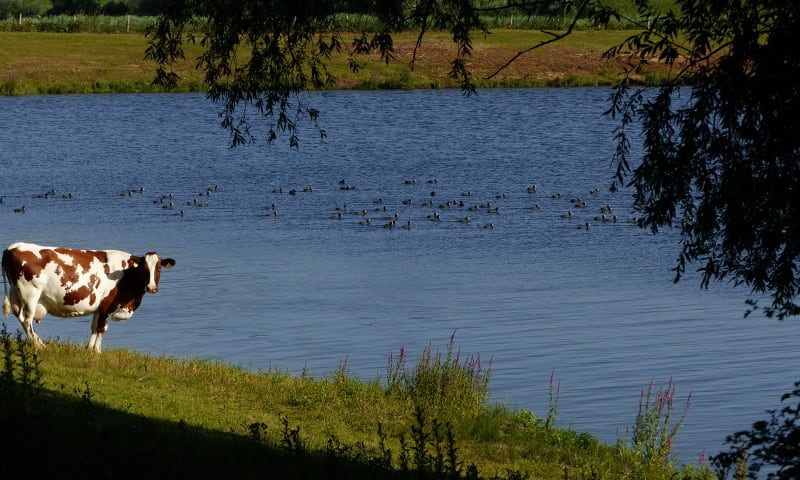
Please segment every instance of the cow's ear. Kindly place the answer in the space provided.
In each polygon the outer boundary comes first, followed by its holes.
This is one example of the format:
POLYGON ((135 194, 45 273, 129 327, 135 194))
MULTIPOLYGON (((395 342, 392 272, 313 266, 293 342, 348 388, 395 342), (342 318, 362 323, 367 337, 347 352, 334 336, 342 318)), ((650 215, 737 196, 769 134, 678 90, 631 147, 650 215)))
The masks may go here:
POLYGON ((137 269, 139 266, 142 259, 141 257, 133 256, 131 256, 128 261, 128 267, 130 268, 137 269))
POLYGON ((162 259, 161 261, 161 265, 166 268, 170 268, 176 264, 175 260, 170 258, 166 258, 168 259, 162 259))

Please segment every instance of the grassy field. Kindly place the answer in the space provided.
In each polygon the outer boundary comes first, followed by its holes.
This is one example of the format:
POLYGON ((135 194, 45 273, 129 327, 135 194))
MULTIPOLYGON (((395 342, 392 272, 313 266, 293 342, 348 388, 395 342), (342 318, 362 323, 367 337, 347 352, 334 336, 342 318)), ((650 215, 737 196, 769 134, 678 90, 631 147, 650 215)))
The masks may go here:
MULTIPOLYGON (((148 92, 157 90, 151 83, 156 66, 143 58, 147 42, 142 34, 52 33, 12 32, 4 31, 0 33, 0 94, 10 95, 74 93, 148 92)), ((599 31, 587 30, 577 31, 563 41, 525 55, 491 80, 485 79, 519 51, 546 38, 542 32, 519 30, 496 30, 488 36, 477 37, 470 66, 482 87, 579 86, 612 84, 620 78, 626 59, 605 60, 600 57, 606 49, 623 41, 631 32, 612 30, 599 31)), ((416 39, 415 32, 396 34, 396 60, 387 67, 376 58, 367 58, 367 65, 357 75, 349 71, 345 53, 333 58, 330 68, 338 80, 338 88, 380 89, 401 88, 407 89, 456 87, 448 77, 449 62, 456 52, 446 33, 430 33, 418 52, 416 66, 412 72, 409 64, 416 39)), ((194 67, 201 50, 195 45, 188 45, 186 54, 187 59, 174 67, 181 77, 179 91, 203 91, 203 76, 194 67)), ((663 66, 653 65, 650 71, 640 73, 640 81, 655 82, 665 71, 663 66)))
MULTIPOLYGON (((658 448, 658 435, 638 438, 651 446, 641 449, 634 440, 607 446, 592 436, 557 427, 558 387, 550 386, 550 410, 543 415, 486 404, 490 372, 451 343, 443 352, 428 348, 412 362, 405 351, 388 359, 386 376, 364 381, 349 374, 345 364, 329 377, 321 378, 278 371, 256 372, 209 361, 152 357, 125 350, 109 350, 97 355, 77 345, 52 343, 38 352, 3 329, 0 345, 0 448, 9 455, 0 468, 2 478, 15 478, 20 465, 25 465, 25 477, 69 477, 89 471, 102 477, 251 478, 493 478, 524 479, 713 478, 706 466, 682 465, 665 450, 658 448)), ((661 413, 635 419, 643 431, 656 431, 661 413)), ((656 414, 655 403, 645 409, 656 414)))

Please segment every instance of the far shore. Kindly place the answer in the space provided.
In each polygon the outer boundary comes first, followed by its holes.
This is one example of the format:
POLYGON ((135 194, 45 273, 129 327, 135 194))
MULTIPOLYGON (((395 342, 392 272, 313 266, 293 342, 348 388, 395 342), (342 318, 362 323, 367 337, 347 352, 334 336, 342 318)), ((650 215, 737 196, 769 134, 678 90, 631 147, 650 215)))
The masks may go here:
MULTIPOLYGON (((143 34, 53 33, 5 32, 0 34, 0 95, 157 92, 161 90, 152 84, 156 66, 143 58, 147 42, 143 34)), ((622 79, 629 59, 620 56, 610 60, 601 57, 607 49, 623 42, 633 32, 615 30, 577 31, 562 41, 524 54, 505 68, 500 68, 518 53, 546 38, 543 32, 520 30, 497 30, 486 36, 476 35, 474 48, 469 65, 479 88, 518 87, 557 87, 614 85, 622 79)), ((387 66, 377 58, 364 57, 365 66, 357 73, 350 72, 345 53, 334 57, 329 66, 337 80, 335 89, 419 89, 460 87, 448 76, 449 64, 455 54, 455 48, 446 32, 429 34, 417 52, 414 67, 410 65, 416 40, 415 31, 395 35, 395 59, 387 66)), ((202 72, 195 70, 195 59, 200 55, 200 47, 190 44, 186 49, 186 59, 173 67, 181 78, 177 92, 205 91, 202 72)), ((636 82, 655 84, 669 72, 664 65, 654 64, 647 72, 637 72, 636 82)))

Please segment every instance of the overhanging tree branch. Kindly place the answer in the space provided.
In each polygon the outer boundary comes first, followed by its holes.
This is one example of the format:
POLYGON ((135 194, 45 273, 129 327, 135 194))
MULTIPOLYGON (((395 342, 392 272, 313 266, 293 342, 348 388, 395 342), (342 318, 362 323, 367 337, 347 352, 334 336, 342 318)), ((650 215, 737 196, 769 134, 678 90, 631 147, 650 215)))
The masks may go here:
POLYGON ((654 229, 675 223, 681 227, 681 250, 675 270, 676 280, 682 277, 689 262, 698 262, 702 288, 708 288, 712 280, 726 281, 749 288, 754 296, 771 296, 771 303, 760 307, 758 299, 749 299, 750 311, 761 308, 767 316, 781 319, 800 314, 800 307, 796 300, 800 287, 800 138, 796 133, 800 127, 800 94, 796 80, 800 74, 800 53, 786 46, 800 42, 800 5, 788 0, 773 0, 741 3, 718 0, 680 0, 681 15, 658 16, 649 29, 626 40, 623 44, 641 64, 654 58, 672 65, 680 59, 682 68, 654 92, 628 88, 626 83, 618 89, 610 112, 622 119, 618 132, 617 181, 630 174, 642 226, 654 229), (630 169, 625 126, 641 123, 645 149, 639 164, 630 169))
MULTIPOLYGON (((542 41, 523 50, 518 52, 501 66, 485 78, 488 80, 492 79, 506 69, 521 57, 535 50, 559 41, 572 34, 578 22, 586 13, 588 7, 596 2, 593 0, 583 0, 579 6, 570 23, 565 31, 561 33, 555 33, 543 30, 541 31, 552 38, 542 41)), ((517 4, 509 4, 509 7, 513 6, 517 7, 517 4)))

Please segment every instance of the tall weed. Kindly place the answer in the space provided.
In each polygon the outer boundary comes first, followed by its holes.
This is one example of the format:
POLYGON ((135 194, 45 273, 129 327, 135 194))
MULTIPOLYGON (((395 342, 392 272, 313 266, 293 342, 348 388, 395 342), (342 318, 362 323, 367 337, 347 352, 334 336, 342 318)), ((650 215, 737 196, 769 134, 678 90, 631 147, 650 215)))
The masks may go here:
POLYGON ((635 455, 646 468, 654 467, 665 468, 671 466, 673 442, 685 418, 691 403, 692 394, 691 391, 683 407, 681 415, 675 418, 675 403, 676 385, 671 376, 669 383, 654 390, 654 378, 650 383, 646 391, 642 388, 637 416, 632 430, 631 447, 635 455))
POLYGON ((35 348, 31 343, 24 340, 21 332, 17 331, 14 337, 8 333, 6 325, 4 322, 0 331, 0 357, 2 357, 3 370, 0 376, 0 381, 5 389, 12 389, 15 385, 25 390, 35 390, 42 388, 42 377, 40 367, 41 360, 37 354, 35 348))
POLYGON ((556 387, 555 382, 555 372, 554 369, 551 373, 549 384, 548 403, 548 415, 545 424, 546 428, 552 428, 557 417, 558 405, 561 386, 560 381, 556 387))
POLYGON ((386 394, 410 398, 415 406, 429 408, 434 412, 447 411, 451 413, 464 413, 471 412, 486 404, 491 367, 491 359, 488 366, 483 365, 480 355, 470 356, 462 360, 460 347, 456 348, 454 330, 446 354, 433 350, 430 344, 423 350, 415 366, 409 368, 405 346, 401 347, 397 357, 390 353, 387 369, 386 394))
POLYGON ((2 372, 0 372, 0 425, 8 423, 6 416, 13 418, 19 415, 27 418, 37 409, 33 406, 42 394, 43 386, 42 375, 40 366, 41 360, 36 352, 36 348, 29 342, 23 339, 21 332, 17 331, 13 338, 8 332, 4 322, 0 334, 0 361, 2 365, 2 372))

